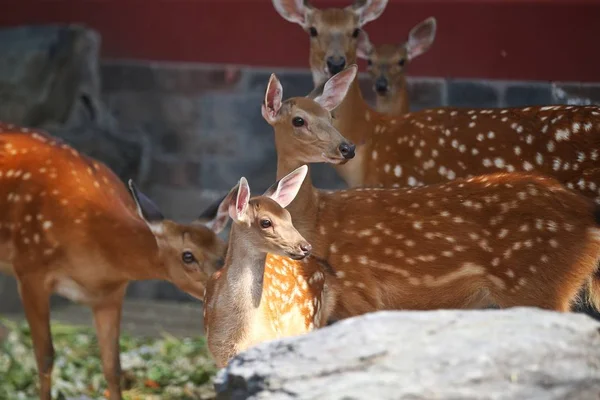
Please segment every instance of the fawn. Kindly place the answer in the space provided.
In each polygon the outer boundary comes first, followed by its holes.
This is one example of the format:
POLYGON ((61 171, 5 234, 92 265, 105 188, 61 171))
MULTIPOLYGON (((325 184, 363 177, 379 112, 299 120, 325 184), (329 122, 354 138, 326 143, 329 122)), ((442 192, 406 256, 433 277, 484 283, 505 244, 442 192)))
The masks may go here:
POLYGON ((310 254, 311 246, 294 227, 289 213, 285 208, 295 197, 308 171, 308 166, 300 166, 268 189, 262 196, 250 198, 250 189, 244 176, 228 194, 220 205, 218 221, 224 225, 229 217, 233 220, 225 266, 213 274, 208 283, 205 297, 204 324, 209 349, 219 368, 224 367, 233 356, 256 343, 281 337, 301 334, 310 330, 302 313, 300 299, 295 297, 292 289, 290 296, 281 296, 275 300, 274 291, 281 282, 264 279, 264 269, 267 252, 301 261, 310 254), (288 302, 292 307, 284 313, 278 313, 275 307, 276 302, 288 302))
MULTIPOLYGON (((552 176, 568 187, 577 190, 600 203, 600 170, 597 166, 600 152, 600 106, 543 106, 493 109, 443 108, 421 110, 396 117, 383 114, 370 109, 363 99, 356 79, 344 100, 335 111, 334 126, 356 145, 356 155, 351 163, 333 166, 350 187, 369 186, 375 187, 406 186, 413 187, 494 172, 534 171, 552 176)), ((285 19, 299 24, 310 33, 310 64, 316 87, 310 96, 317 99, 327 78, 355 63, 362 25, 380 16, 387 1, 357 0, 350 7, 319 10, 306 3, 290 0, 273 0, 276 9, 285 19)))
POLYGON ((407 41, 402 44, 384 44, 377 46, 372 45, 366 32, 361 30, 357 45, 357 57, 367 60, 369 74, 373 83, 373 89, 376 94, 376 110, 382 113, 392 115, 401 115, 410 111, 410 104, 405 71, 407 63, 426 52, 434 42, 436 31, 436 21, 435 17, 429 17, 411 29, 407 41))
POLYGON ((207 280, 222 261, 225 251, 225 243, 202 224, 183 225, 164 218, 157 207, 129 181, 131 194, 115 174, 104 164, 84 155, 43 131, 0 124, 0 185, 2 192, 0 199, 0 271, 16 276, 26 317, 30 327, 40 379, 40 399, 50 399, 54 351, 50 329, 50 294, 56 293, 92 308, 101 354, 104 373, 112 400, 121 399, 119 345, 121 309, 128 282, 134 280, 157 279, 167 280, 198 299, 202 299, 207 280))
MULTIPOLYGON (((310 174, 304 179, 296 197, 287 207, 296 228, 312 245, 311 256, 301 262, 270 254, 266 257, 264 289, 272 286, 271 281, 294 281, 298 275, 307 285, 288 286, 277 285, 278 295, 272 299, 276 306, 293 293, 305 304, 312 302, 318 309, 321 321, 334 320, 383 309, 406 309, 423 310, 450 308, 532 306, 566 312, 577 298, 580 290, 586 286, 593 307, 600 308, 600 276, 597 265, 600 255, 600 211, 593 201, 564 187, 556 179, 533 173, 516 172, 490 174, 416 188, 359 188, 337 191, 318 190, 312 186, 310 174)), ((356 68, 350 68, 329 78, 317 102, 304 96, 282 100, 283 88, 275 75, 271 75, 262 109, 263 117, 273 126, 278 159, 277 177, 282 177, 304 164, 317 162, 340 163, 352 162, 352 144, 334 127, 331 113, 339 104, 355 78, 356 68)), ((303 308, 306 318, 314 317, 315 310, 303 308)))

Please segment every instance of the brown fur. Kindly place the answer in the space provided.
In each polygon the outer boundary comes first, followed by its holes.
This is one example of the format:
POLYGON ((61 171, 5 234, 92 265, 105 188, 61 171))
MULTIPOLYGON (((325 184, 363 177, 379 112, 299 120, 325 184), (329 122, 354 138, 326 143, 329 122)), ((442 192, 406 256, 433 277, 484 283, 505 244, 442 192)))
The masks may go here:
MULTIPOLYGON (((225 265, 222 270, 216 272, 208 283, 205 298, 204 320, 205 332, 210 352, 219 367, 224 367, 233 356, 257 343, 278 338, 306 333, 312 329, 315 320, 306 321, 304 310, 305 305, 301 298, 294 295, 294 291, 278 291, 282 288, 293 289, 297 284, 302 288, 303 282, 291 281, 287 275, 281 280, 275 280, 273 274, 264 274, 266 256, 268 251, 275 253, 282 263, 283 269, 288 266, 282 256, 299 253, 300 246, 308 244, 294 227, 289 212, 268 197, 260 196, 250 200, 248 208, 241 221, 234 221, 230 235, 229 244, 225 265), (262 229, 259 222, 265 218, 272 222, 272 227, 262 229)), ((238 192, 232 190, 232 198, 223 200, 227 205, 238 192)))
MULTIPOLYGON (((350 187, 369 186, 375 187, 418 186, 494 172, 533 171, 553 176, 562 183, 600 202, 600 168, 598 168, 600 148, 600 106, 565 106, 480 109, 453 108, 449 107, 423 110, 396 117, 371 110, 365 102, 356 79, 344 101, 335 112, 334 126, 348 139, 357 145, 356 156, 352 162, 334 167, 350 187), (570 136, 564 140, 566 130, 570 136)), ((317 86, 330 76, 324 73, 327 54, 334 50, 346 59, 346 66, 356 63, 358 41, 345 39, 342 46, 332 46, 332 38, 337 31, 347 32, 360 27, 353 12, 348 8, 322 10, 311 8, 309 19, 319 24, 319 40, 310 39, 310 65, 317 86)))
POLYGON ((0 265, 3 271, 12 274, 17 278, 25 311, 31 330, 41 382, 40 399, 50 399, 53 348, 49 328, 49 297, 55 291, 75 301, 89 305, 93 310, 99 339, 104 370, 112 399, 120 399, 119 374, 120 370, 118 342, 121 307, 128 281, 141 279, 166 279, 198 298, 202 298, 205 284, 225 250, 225 244, 211 231, 201 225, 182 225, 166 220, 156 225, 157 231, 153 233, 136 212, 136 204, 128 190, 113 172, 103 164, 83 155, 44 132, 0 123, 0 265), (189 265, 182 263, 182 253, 186 249, 194 254, 196 262, 189 265))
MULTIPOLYGON (((300 233, 312 243, 314 254, 326 259, 336 273, 335 277, 327 276, 324 298, 334 303, 326 305, 336 319, 382 309, 427 309, 476 307, 494 303, 502 307, 535 306, 560 311, 568 311, 580 288, 596 273, 600 252, 600 240, 594 205, 590 200, 565 188, 555 179, 532 173, 499 173, 411 189, 387 188, 363 188, 331 192, 316 190, 307 177, 296 199, 288 208, 300 233)), ((296 98, 293 105, 273 123, 278 156, 278 177, 282 176, 318 154, 325 148, 336 149, 340 138, 325 110, 312 114, 316 102, 307 98, 296 98), (302 134, 291 131, 291 118, 302 111, 310 126, 319 121, 319 131, 302 134), (302 148, 302 154, 293 150, 302 148)), ((278 266, 267 259, 265 275, 278 266)), ((309 274, 317 267, 309 265, 309 274)), ((326 155, 332 158, 337 154, 333 152, 326 155)))

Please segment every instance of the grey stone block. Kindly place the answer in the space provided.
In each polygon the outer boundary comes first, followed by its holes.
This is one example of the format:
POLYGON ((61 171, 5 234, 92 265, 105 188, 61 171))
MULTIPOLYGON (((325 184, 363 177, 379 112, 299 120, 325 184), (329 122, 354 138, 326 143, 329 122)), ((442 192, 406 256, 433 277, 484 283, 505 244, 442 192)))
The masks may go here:
POLYGON ((140 91, 145 92, 150 91, 155 92, 188 95, 197 95, 207 91, 222 90, 235 90, 238 86, 242 76, 241 67, 180 63, 140 62, 110 61, 102 63, 103 88, 105 92, 122 91, 140 91))
POLYGON ((508 84, 505 93, 505 102, 504 106, 509 107, 514 107, 544 105, 550 105, 555 103, 550 84, 538 83, 519 82, 519 83, 508 84))
POLYGON ((410 111, 416 111, 428 108, 435 108, 444 106, 446 94, 446 84, 443 79, 423 78, 409 78, 407 82, 410 104, 410 111))
POLYGON ((312 76, 309 70, 301 71, 294 71, 278 69, 269 70, 261 69, 259 70, 250 70, 247 72, 248 88, 250 91, 254 91, 262 93, 263 97, 271 74, 275 72, 282 85, 284 98, 297 97, 305 97, 313 88, 313 83, 312 76))
POLYGON ((448 106, 465 107, 472 107, 476 108, 481 107, 495 107, 499 106, 500 96, 499 90, 495 83, 483 81, 450 80, 448 83, 448 106))
POLYGON ((555 82, 552 86, 552 91, 555 102, 560 104, 583 105, 600 104, 600 83, 585 83, 563 82, 555 82))

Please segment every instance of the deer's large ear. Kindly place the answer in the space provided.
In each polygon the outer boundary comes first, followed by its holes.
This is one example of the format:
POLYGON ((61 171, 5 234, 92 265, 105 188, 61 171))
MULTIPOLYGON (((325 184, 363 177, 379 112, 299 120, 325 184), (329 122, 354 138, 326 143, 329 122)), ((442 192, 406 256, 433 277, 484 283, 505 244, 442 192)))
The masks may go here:
POLYGON ((349 7, 359 18, 359 25, 362 26, 367 23, 376 19, 382 14, 387 4, 388 0, 355 0, 353 4, 349 7))
POLYGON ((308 165, 302 165, 302 166, 294 170, 267 189, 263 195, 269 197, 275 201, 283 208, 287 207, 295 198, 308 172, 308 165))
POLYGON ((325 84, 322 94, 314 99, 317 102, 324 108, 331 112, 333 110, 342 102, 357 74, 357 64, 353 64, 331 77, 325 84))
POLYGON ((374 48, 369 39, 368 35, 365 31, 361 29, 357 41, 357 57, 363 59, 368 59, 370 58, 374 48))
POLYGON ((245 177, 241 177, 239 182, 237 186, 237 193, 235 197, 235 201, 230 202, 229 207, 229 214, 232 219, 237 222, 244 221, 246 217, 246 213, 248 205, 250 198, 250 189, 247 181, 245 177))
POLYGON ((229 205, 233 199, 232 191, 235 191, 235 195, 237 195, 237 189, 238 185, 236 185, 230 192, 214 202, 206 208, 194 223, 206 226, 214 232, 218 234, 225 228, 229 220, 229 205))
POLYGON ((162 232, 162 224, 164 217, 154 202, 140 191, 139 190, 131 179, 128 182, 129 189, 136 204, 138 214, 146 223, 153 232, 156 233, 162 232))
POLYGON ((411 60, 427 51, 433 43, 435 38, 437 25, 435 17, 430 17, 412 28, 410 32, 406 47, 408 59, 411 60))
POLYGON ((266 121, 270 123, 274 123, 282 104, 282 86, 275 74, 271 74, 271 76, 266 90, 264 103, 262 106, 262 114, 266 121))
POLYGON ((277 12, 285 19, 291 22, 297 23, 306 29, 307 21, 307 15, 313 8, 308 2, 307 0, 272 0, 274 6, 277 12))

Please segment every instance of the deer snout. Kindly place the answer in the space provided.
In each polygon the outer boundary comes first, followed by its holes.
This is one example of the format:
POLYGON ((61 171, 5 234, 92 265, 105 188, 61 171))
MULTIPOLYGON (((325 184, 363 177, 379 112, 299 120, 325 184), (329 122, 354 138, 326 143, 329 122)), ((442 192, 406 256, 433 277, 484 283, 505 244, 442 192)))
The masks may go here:
POLYGON ((310 243, 306 242, 301 242, 299 245, 300 255, 301 255, 299 259, 305 258, 306 257, 310 254, 312 250, 312 246, 310 243))
POLYGON ((374 84, 375 88, 375 91, 379 94, 383 94, 387 93, 388 89, 388 80, 383 76, 379 76, 376 80, 374 84))
POLYGON ((345 57, 341 56, 331 56, 326 59, 326 61, 328 70, 332 76, 344 70, 346 63, 346 61, 345 57))
POLYGON ((354 144, 345 142, 341 144, 340 144, 338 148, 338 149, 342 156, 346 159, 352 159, 355 155, 355 151, 356 147, 354 144))

